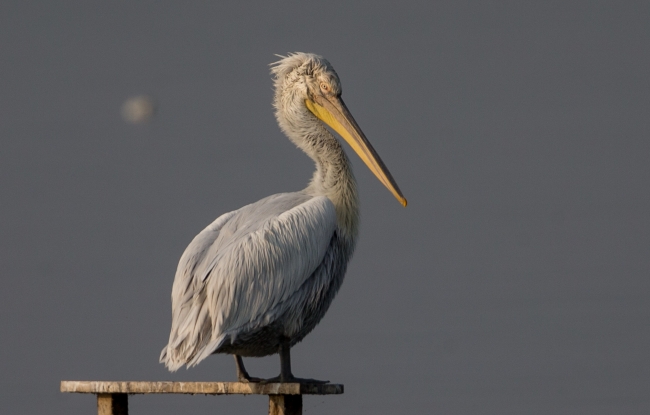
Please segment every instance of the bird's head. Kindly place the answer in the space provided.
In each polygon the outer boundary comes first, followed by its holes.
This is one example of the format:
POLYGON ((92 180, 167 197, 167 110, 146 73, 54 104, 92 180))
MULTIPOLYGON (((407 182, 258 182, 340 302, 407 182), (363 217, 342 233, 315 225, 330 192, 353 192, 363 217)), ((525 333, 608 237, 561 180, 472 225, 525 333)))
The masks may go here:
POLYGON ((276 110, 288 111, 306 109, 317 119, 326 124, 340 135, 353 149, 381 182, 386 186, 402 205, 406 206, 407 202, 389 171, 356 122, 341 98, 341 85, 338 75, 329 62, 322 57, 314 54, 295 52, 272 64, 272 72, 275 76, 276 98, 276 110))
POLYGON ((314 54, 297 52, 284 57, 277 55, 283 59, 272 64, 271 72, 275 75, 276 85, 276 90, 282 91, 287 94, 297 97, 299 95, 304 99, 315 96, 324 95, 329 95, 340 96, 341 92, 341 85, 337 74, 329 62, 322 57, 314 54))

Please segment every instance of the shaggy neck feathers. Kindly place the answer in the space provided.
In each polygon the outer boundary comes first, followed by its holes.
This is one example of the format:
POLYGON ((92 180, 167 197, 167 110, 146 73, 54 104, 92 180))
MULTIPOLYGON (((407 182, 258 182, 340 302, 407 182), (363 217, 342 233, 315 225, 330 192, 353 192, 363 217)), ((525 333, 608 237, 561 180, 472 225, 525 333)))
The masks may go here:
POLYGON ((352 241, 356 238, 359 218, 358 199, 355 180, 348 160, 340 144, 321 122, 305 107, 305 100, 308 96, 307 83, 305 75, 319 68, 328 69, 335 74, 326 61, 316 55, 294 54, 280 61, 272 70, 275 75, 275 94, 274 103, 276 118, 282 131, 315 162, 316 170, 310 183, 305 192, 317 196, 327 196, 335 205, 341 236, 352 241))

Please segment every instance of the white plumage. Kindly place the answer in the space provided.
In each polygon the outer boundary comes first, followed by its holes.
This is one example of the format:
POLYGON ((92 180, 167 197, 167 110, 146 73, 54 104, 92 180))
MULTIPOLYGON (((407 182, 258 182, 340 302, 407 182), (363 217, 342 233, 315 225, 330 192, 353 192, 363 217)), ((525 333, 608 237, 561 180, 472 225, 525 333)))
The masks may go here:
POLYGON ((263 356, 279 352, 281 359, 280 381, 300 381, 291 374, 289 350, 315 327, 324 315, 340 286, 355 245, 358 225, 358 204, 355 181, 348 161, 339 143, 325 127, 324 121, 345 138, 384 184, 405 204, 405 200, 385 167, 359 128, 340 98, 340 81, 328 61, 316 55, 295 53, 276 63, 272 70, 275 77, 275 105, 278 122, 284 133, 316 162, 316 170, 309 186, 304 191, 273 195, 221 216, 196 236, 186 249, 179 262, 172 290, 172 325, 169 343, 162 351, 160 359, 172 372, 184 365, 193 366, 214 352, 235 354, 239 380, 253 381, 244 368, 241 356, 263 356))

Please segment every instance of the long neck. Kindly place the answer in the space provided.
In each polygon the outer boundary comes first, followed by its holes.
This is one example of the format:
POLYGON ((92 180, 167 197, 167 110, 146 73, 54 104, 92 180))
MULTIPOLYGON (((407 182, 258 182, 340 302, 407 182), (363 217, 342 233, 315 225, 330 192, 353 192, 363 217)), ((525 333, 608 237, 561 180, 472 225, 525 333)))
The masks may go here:
POLYGON ((339 225, 353 237, 357 234, 359 217, 358 198, 355 179, 348 159, 338 141, 333 137, 331 133, 321 126, 322 134, 318 141, 323 145, 317 150, 308 155, 315 161, 316 168, 311 181, 305 191, 314 195, 322 195, 328 197, 336 207, 339 225))
POLYGON ((340 144, 318 119, 311 114, 304 104, 303 100, 297 95, 276 93, 275 102, 277 120, 284 133, 315 162, 316 170, 310 183, 305 192, 317 196, 326 196, 332 201, 336 209, 339 229, 343 237, 352 241, 356 238, 359 220, 358 198, 355 179, 352 172, 351 166, 340 144))

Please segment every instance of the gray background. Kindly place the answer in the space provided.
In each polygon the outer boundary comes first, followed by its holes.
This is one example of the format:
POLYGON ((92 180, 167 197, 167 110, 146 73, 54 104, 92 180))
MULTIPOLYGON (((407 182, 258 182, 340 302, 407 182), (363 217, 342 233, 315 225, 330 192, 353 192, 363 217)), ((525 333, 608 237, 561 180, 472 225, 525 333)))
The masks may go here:
MULTIPOLYGON (((344 396, 305 398, 306 414, 416 414, 646 414, 650 412, 650 244, 649 89, 650 2, 349 2, 139 2, 1 2, 0 9, 0 257, 3 275, 0 293, 0 412, 4 414, 48 414, 94 413, 94 396, 59 394, 59 380, 235 380, 232 357, 212 356, 195 368, 171 374, 157 361, 169 333, 171 285, 177 261, 190 239, 218 215, 273 193, 302 189, 314 166, 278 131, 271 108, 272 85, 268 70, 276 52, 311 51, 329 58, 342 79, 346 103, 390 169, 411 204, 404 210, 354 155, 362 205, 362 235, 342 289, 322 324, 293 351, 295 374, 346 384, 344 396), (158 117, 149 125, 126 124, 119 109, 128 96, 147 93, 158 101, 158 117)), ((137 396, 131 399, 132 414, 265 413, 265 397, 137 396)), ((275 357, 247 360, 253 375, 276 376, 280 361, 275 357)))

